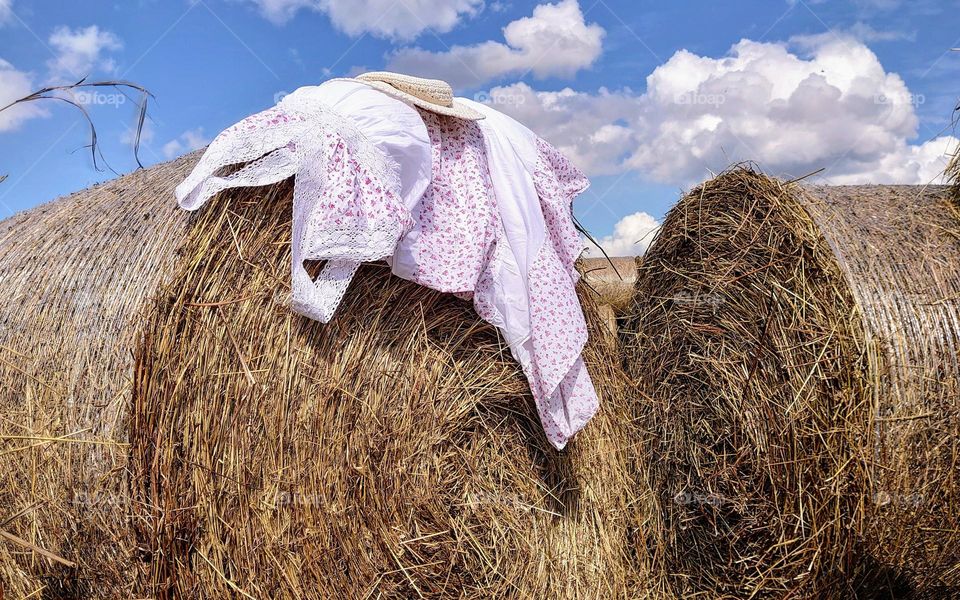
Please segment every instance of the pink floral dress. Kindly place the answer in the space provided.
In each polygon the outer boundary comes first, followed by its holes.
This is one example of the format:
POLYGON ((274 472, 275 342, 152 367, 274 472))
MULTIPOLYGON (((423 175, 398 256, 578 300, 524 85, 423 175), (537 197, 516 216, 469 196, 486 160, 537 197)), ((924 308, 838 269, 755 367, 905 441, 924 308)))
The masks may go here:
POLYGON ((580 356, 588 335, 575 287, 579 275, 573 266, 583 246, 572 220, 572 199, 586 188, 589 181, 555 149, 507 116, 477 105, 489 117, 478 123, 420 111, 356 82, 332 81, 316 87, 301 88, 267 111, 253 115, 219 134, 176 193, 182 208, 196 210, 218 192, 232 187, 268 185, 294 176, 293 222, 292 309, 322 323, 330 320, 360 262, 386 259, 396 274, 424 286, 472 299, 478 314, 500 330, 528 379, 547 438, 559 450, 581 429, 599 408, 596 393, 580 356), (303 266, 306 260, 326 260, 322 273, 314 279, 303 266), (220 175, 223 166, 245 164, 230 175, 220 175))
POLYGON ((491 180, 484 135, 477 123, 421 111, 433 148, 433 180, 418 205, 412 210, 413 227, 401 241, 391 260, 395 274, 431 288, 471 297, 479 316, 499 327, 528 378, 546 435, 554 447, 561 448, 598 410, 598 398, 580 355, 587 339, 586 325, 575 287, 578 277, 574 264, 583 247, 572 220, 572 200, 590 184, 584 175, 547 142, 537 139, 537 166, 532 176, 546 228, 545 240, 527 271, 527 292, 516 297, 500 283, 509 247, 491 180), (528 322, 515 327, 503 316, 510 313, 526 315, 528 322), (525 333, 520 336, 512 335, 517 328, 525 333))

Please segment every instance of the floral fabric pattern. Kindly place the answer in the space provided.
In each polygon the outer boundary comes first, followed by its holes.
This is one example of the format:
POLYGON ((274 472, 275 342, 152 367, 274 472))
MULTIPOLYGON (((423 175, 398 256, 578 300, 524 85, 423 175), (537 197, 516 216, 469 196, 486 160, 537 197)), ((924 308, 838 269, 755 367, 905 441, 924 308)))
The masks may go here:
POLYGON ((525 339, 513 339, 498 306, 510 301, 497 277, 505 262, 501 256, 508 248, 490 177, 483 136, 476 123, 421 111, 434 149, 433 181, 413 215, 414 225, 394 255, 394 273, 429 287, 471 298, 480 317, 500 328, 528 379, 547 438, 559 450, 598 410, 598 398, 580 355, 587 339, 586 323, 575 289, 578 273, 573 266, 583 247, 572 221, 572 199, 589 185, 587 178, 548 143, 538 140, 538 167, 533 176, 548 235, 528 272, 528 293, 521 299, 529 316, 529 336, 525 339), (412 254, 415 267, 397 268, 403 254, 412 254))
POLYGON ((538 163, 534 178, 535 187, 540 198, 549 238, 561 262, 574 278, 578 277, 574 264, 583 249, 581 239, 574 225, 572 214, 572 200, 589 187, 589 181, 583 173, 573 165, 553 146, 537 137, 538 163))
POLYGON ((220 133, 209 146, 189 176, 175 189, 179 205, 188 210, 197 210, 217 193, 230 188, 269 185, 293 176, 294 182, 291 280, 293 310, 305 316, 327 323, 332 317, 360 263, 385 258, 391 254, 401 236, 413 225, 401 197, 399 173, 396 162, 380 150, 350 121, 324 104, 302 94, 293 94, 276 106, 248 117, 220 133), (307 260, 328 260, 317 278, 310 277, 303 264, 307 260), (241 168, 227 175, 219 175, 224 167, 242 164, 241 168))
POLYGON ((430 288, 445 292, 473 292, 480 276, 488 249, 495 240, 496 224, 495 205, 486 159, 482 134, 475 123, 420 110, 431 141, 433 166, 431 182, 420 201, 412 210, 413 227, 394 255, 393 268, 395 274, 430 288))

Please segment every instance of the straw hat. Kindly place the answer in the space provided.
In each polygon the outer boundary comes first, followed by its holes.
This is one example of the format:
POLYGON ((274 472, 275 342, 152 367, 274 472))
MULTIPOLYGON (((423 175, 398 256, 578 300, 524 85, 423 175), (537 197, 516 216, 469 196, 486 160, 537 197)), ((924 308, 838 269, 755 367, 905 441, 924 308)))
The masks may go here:
POLYGON ((443 80, 420 78, 407 75, 383 71, 362 74, 355 78, 389 95, 429 111, 444 115, 470 120, 482 120, 485 116, 454 99, 451 86, 443 80))

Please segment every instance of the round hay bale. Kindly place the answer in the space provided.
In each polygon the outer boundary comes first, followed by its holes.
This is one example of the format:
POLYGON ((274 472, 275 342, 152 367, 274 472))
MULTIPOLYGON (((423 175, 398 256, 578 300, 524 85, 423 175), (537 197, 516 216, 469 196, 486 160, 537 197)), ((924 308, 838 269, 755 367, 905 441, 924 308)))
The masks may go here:
POLYGON ((736 168, 692 191, 669 213, 640 270, 634 306, 623 333, 628 366, 645 399, 639 405, 641 424, 654 433, 649 447, 651 486, 657 493, 660 538, 656 551, 676 593, 721 597, 951 597, 960 592, 960 384, 960 221, 947 206, 946 189, 910 187, 808 187, 775 181, 746 168, 736 168))
POLYGON ((288 312, 291 184, 232 192, 189 218, 174 203, 171 189, 189 172, 196 156, 148 169, 25 213, 0 225, 0 291, 17 302, 0 329, 0 589, 9 595, 75 598, 368 597, 633 597, 652 585, 637 539, 647 504, 632 464, 637 445, 625 376, 602 338, 602 324, 587 293, 582 294, 593 338, 585 354, 603 409, 566 451, 553 451, 542 433, 525 380, 495 330, 478 319, 469 303, 402 281, 377 264, 363 267, 333 322, 324 326, 288 312))
POLYGON ((174 251, 185 235, 187 218, 170 199, 177 182, 188 173, 194 161, 183 158, 158 168, 138 172, 0 221, 0 290, 7 308, 0 317, 0 589, 11 597, 39 597, 130 596, 122 591, 131 579, 132 563, 127 559, 132 545, 126 521, 128 420, 133 367, 132 351, 141 327, 142 309, 175 262, 174 251))
MULTIPOLYGON (((133 481, 142 482, 136 497, 138 538, 153 559, 143 564, 142 588, 158 596, 213 598, 239 593, 259 597, 431 597, 628 597, 640 583, 630 548, 636 488, 629 465, 632 435, 624 376, 601 340, 590 343, 588 365, 604 404, 601 413, 565 452, 556 453, 543 435, 525 380, 493 328, 479 321, 470 303, 393 277, 386 266, 368 265, 360 272, 333 320, 326 326, 292 314, 285 305, 289 276, 290 186, 278 186, 269 192, 225 195, 201 212, 186 242, 180 269, 159 295, 137 357, 131 436, 133 481)), ((585 297, 594 339, 603 337, 594 306, 585 297)))
POLYGON ((608 346, 609 351, 617 355, 621 354, 619 335, 620 323, 628 313, 631 307, 640 257, 619 257, 609 258, 582 258, 578 265, 582 274, 583 285, 588 290, 592 300, 597 304, 598 318, 604 325, 602 329, 603 337, 608 346))

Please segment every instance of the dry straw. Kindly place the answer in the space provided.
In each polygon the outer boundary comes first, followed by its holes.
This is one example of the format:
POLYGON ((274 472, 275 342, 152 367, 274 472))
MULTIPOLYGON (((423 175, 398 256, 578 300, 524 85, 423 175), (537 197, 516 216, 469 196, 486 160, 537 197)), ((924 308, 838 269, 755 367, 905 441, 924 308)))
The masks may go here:
POLYGON ((584 280, 590 289, 595 291, 600 303, 611 307, 618 316, 625 315, 631 307, 636 280, 638 267, 641 259, 632 257, 621 257, 605 258, 588 258, 580 260, 584 280))
POLYGON ((947 183, 951 185, 954 198, 960 201, 960 147, 958 147, 946 170, 946 175, 947 183))
POLYGON ((604 408, 566 451, 553 451, 543 436, 525 380, 494 329, 478 320, 469 303, 396 279, 381 265, 363 268, 333 322, 324 326, 291 314, 287 307, 291 185, 232 192, 188 219, 174 208, 171 189, 190 169, 192 157, 131 175, 5 221, 0 232, 0 289, 15 310, 5 316, 0 335, 0 585, 9 597, 322 598, 632 598, 653 592, 641 531, 652 501, 636 463, 637 439, 626 382, 589 290, 582 294, 593 337, 585 355, 604 408))
MULTIPOLYGON (((951 158, 945 171, 945 180, 947 184, 951 186, 953 199, 954 198, 960 206, 960 144, 954 150, 953 156, 951 158)), ((954 110, 953 117, 954 134, 960 125, 960 102, 954 110)), ((960 49, 953 49, 953 51, 960 51, 960 49)))
POLYGON ((635 287, 639 258, 629 257, 582 258, 580 262, 583 285, 591 292, 591 296, 597 299, 599 318, 604 324, 609 335, 605 337, 611 345, 611 350, 619 355, 621 351, 618 332, 631 307, 635 287))
POLYGON ((623 333, 627 346, 627 363, 642 392, 637 415, 653 436, 649 446, 652 488, 657 490, 659 540, 652 544, 676 594, 709 597, 952 597, 960 592, 960 384, 960 223, 948 206, 944 188, 866 186, 817 188, 773 180, 740 166, 693 190, 671 211, 640 269, 635 306, 623 333))

